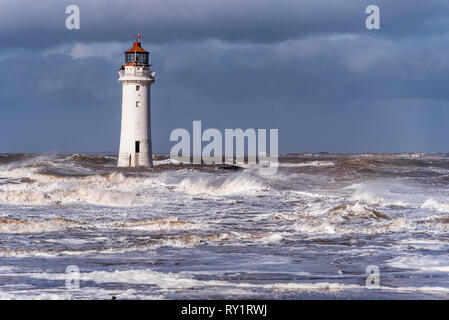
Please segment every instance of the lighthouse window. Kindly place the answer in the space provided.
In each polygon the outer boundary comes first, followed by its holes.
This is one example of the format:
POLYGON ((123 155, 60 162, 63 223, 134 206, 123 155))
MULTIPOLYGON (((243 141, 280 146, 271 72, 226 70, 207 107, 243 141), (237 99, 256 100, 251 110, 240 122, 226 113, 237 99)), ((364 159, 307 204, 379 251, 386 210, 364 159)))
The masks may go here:
POLYGON ((136 91, 139 91, 140 89, 140 85, 136 85, 136 91))
POLYGON ((135 151, 136 153, 140 153, 140 141, 135 141, 135 151))
POLYGON ((136 103, 136 107, 140 107, 141 103, 142 102, 138 101, 136 103))
POLYGON ((145 65, 149 63, 149 53, 143 53, 127 52, 129 53, 125 53, 125 64, 131 63, 131 64, 135 63, 141 65, 145 65))
POLYGON ((130 63, 134 62, 134 54, 132 53, 125 53, 125 63, 130 63))
POLYGON ((137 53, 136 56, 136 62, 140 64, 148 64, 149 62, 149 54, 147 53, 137 53))

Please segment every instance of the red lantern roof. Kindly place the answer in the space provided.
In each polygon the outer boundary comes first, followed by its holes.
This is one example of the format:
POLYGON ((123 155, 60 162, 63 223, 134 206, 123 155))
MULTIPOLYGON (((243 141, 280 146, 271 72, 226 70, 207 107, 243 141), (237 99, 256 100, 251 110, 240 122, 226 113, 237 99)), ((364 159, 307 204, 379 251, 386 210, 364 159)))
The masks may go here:
POLYGON ((147 53, 149 52, 145 50, 141 47, 141 43, 136 41, 136 42, 133 43, 133 47, 127 51, 124 52, 127 53, 132 53, 136 52, 141 53, 147 53))

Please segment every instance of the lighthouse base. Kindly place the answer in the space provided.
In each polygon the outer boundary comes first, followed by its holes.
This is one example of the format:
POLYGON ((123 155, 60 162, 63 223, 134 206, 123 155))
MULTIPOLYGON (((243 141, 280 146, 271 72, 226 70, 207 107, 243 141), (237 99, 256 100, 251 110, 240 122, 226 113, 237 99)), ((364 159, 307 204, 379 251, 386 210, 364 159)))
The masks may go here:
POLYGON ((151 147, 151 143, 147 140, 145 141, 138 141, 132 146, 128 145, 120 148, 118 160, 118 167, 130 167, 149 166, 153 166, 151 147), (131 147, 138 150, 130 152, 131 147))

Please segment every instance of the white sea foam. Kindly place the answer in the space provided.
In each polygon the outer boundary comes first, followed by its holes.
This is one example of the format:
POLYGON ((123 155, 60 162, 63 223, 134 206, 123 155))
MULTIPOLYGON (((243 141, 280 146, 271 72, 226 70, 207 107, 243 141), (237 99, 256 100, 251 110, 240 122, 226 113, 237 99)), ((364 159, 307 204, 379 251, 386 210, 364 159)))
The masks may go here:
POLYGON ((250 195, 262 191, 268 188, 260 180, 253 176, 246 174, 237 174, 224 178, 206 178, 202 177, 198 178, 187 178, 180 182, 176 189, 188 194, 206 194, 224 196, 238 194, 245 194, 250 195))
POLYGON ((234 232, 221 232, 223 233, 201 234, 194 234, 180 235, 171 237, 163 242, 163 245, 167 246, 180 247, 190 247, 207 244, 211 244, 219 242, 228 241, 234 239, 241 238, 242 234, 234 232))
POLYGON ((261 179, 253 175, 242 173, 225 176, 218 176, 210 174, 201 174, 189 172, 176 172, 156 174, 150 177, 140 176, 125 176, 121 173, 97 174, 82 177, 64 176, 55 176, 38 173, 35 168, 21 168, 8 171, 8 178, 22 179, 14 183, 0 184, 0 202, 12 204, 51 205, 64 205, 80 203, 104 206, 116 206, 123 207, 148 205, 162 200, 154 195, 163 191, 160 187, 168 187, 184 194, 205 194, 221 196, 240 194, 253 194, 268 189, 261 179))
POLYGON ((28 221, 24 220, 8 219, 0 219, 0 233, 34 233, 51 232, 64 230, 77 227, 82 227, 82 223, 61 218, 56 218, 54 219, 49 219, 41 221, 28 221))
POLYGON ((154 160, 153 163, 154 166, 169 164, 171 164, 178 165, 182 163, 182 162, 175 159, 172 159, 168 158, 170 159, 160 160, 154 160))
POLYGON ((71 245, 81 245, 96 242, 95 240, 90 240, 74 238, 63 238, 59 239, 49 239, 45 240, 45 242, 50 243, 62 244, 71 245))
POLYGON ((413 231, 415 228, 413 222, 403 218, 398 218, 387 222, 383 223, 370 227, 360 228, 356 229, 351 233, 374 234, 378 234, 394 232, 413 231))
POLYGON ((110 300, 114 297, 119 300, 122 299, 147 299, 151 300, 155 299, 159 300, 164 299, 163 295, 152 294, 148 292, 141 293, 134 289, 121 290, 115 289, 110 290, 96 287, 87 287, 85 286, 81 289, 68 291, 65 287, 59 287, 47 289, 25 288, 23 290, 21 284, 16 284, 19 289, 15 289, 11 291, 4 291, 0 290, 0 300, 68 300, 91 299, 95 299, 110 300))
POLYGON ((440 202, 432 198, 428 199, 421 205, 421 208, 426 209, 433 210, 439 212, 445 212, 445 213, 449 212, 449 203, 440 202))
POLYGON ((406 269, 413 269, 428 272, 442 272, 449 273, 449 257, 446 255, 430 255, 428 256, 422 255, 418 256, 411 256, 397 257, 392 259, 388 261, 388 265, 392 267, 406 269))
POLYGON ((194 230, 203 227, 199 224, 183 221, 178 220, 178 217, 168 217, 164 218, 158 218, 130 221, 118 222, 108 225, 116 228, 123 228, 135 230, 162 231, 167 230, 194 230))
MULTIPOLYGON (((112 272, 106 271, 80 272, 80 281, 93 281, 97 283, 118 283, 137 284, 141 285, 144 284, 156 285, 163 288, 183 288, 201 285, 201 281, 182 276, 175 273, 162 273, 147 269, 142 270, 116 270, 112 272)), ((22 274, 27 276, 40 279, 55 280, 67 280, 67 273, 48 273, 44 272, 42 273, 30 273, 22 274)))
POLYGON ((254 243, 255 242, 259 242, 267 244, 274 244, 279 243, 285 238, 281 233, 261 232, 250 233, 244 232, 218 232, 220 233, 196 234, 188 234, 172 236, 162 242, 162 245, 166 246, 181 247, 190 247, 208 244, 208 245, 221 244, 225 243, 228 245, 241 245, 245 241, 254 243))
MULTIPOLYGON (((178 217, 166 217, 164 218, 158 218, 107 223, 87 224, 62 218, 56 218, 39 221, 31 220, 20 220, 16 219, 0 218, 0 233, 37 233, 61 231, 73 228, 118 228, 134 230, 162 231, 171 230, 194 230, 206 227, 205 226, 187 221, 182 221, 178 220, 178 217)), ((63 242, 75 244, 89 242, 88 240, 64 238, 66 239, 56 240, 49 239, 48 241, 63 242)), ((93 240, 98 241, 108 240, 104 236, 93 240)))
POLYGON ((40 156, 31 157, 16 161, 5 164, 1 164, 0 167, 0 172, 4 172, 10 170, 21 168, 32 167, 37 167, 45 165, 50 166, 56 166, 55 161, 57 156, 53 155, 38 155, 40 156))
POLYGON ((371 181, 359 185, 349 200, 360 201, 373 205, 387 206, 391 205, 400 206, 405 206, 416 205, 419 199, 418 196, 423 192, 410 185, 401 184, 394 181, 371 181))
POLYGON ((60 254, 59 253, 59 252, 47 250, 22 249, 0 249, 0 257, 13 257, 18 258, 39 257, 44 257, 48 258, 55 257, 60 254))
POLYGON ((324 221, 315 221, 311 222, 297 223, 294 225, 294 229, 299 232, 313 234, 380 234, 384 233, 395 232, 408 231, 413 230, 414 226, 411 222, 402 218, 398 218, 387 222, 379 223, 369 227, 362 227, 338 224, 331 223, 324 221))
MULTIPOLYGON (((273 290, 337 290, 360 289, 363 287, 356 285, 347 285, 339 283, 320 282, 316 283, 300 283, 296 282, 290 283, 257 284, 247 283, 233 283, 225 281, 207 280, 198 280, 191 277, 188 272, 182 273, 166 273, 158 272, 148 269, 141 270, 126 270, 104 271, 80 272, 80 281, 92 281, 98 283, 116 283, 156 285, 160 288, 167 289, 183 289, 203 287, 208 287, 211 289, 215 287, 232 287, 273 290)), ((40 279, 53 280, 66 280, 67 276, 65 273, 47 273, 25 273, 21 275, 40 279)))
POLYGON ((68 293, 62 292, 55 293, 45 292, 38 292, 34 293, 27 290, 15 290, 12 292, 0 291, 0 300, 69 300, 73 299, 72 295, 68 293))
POLYGON ((267 244, 275 244, 279 243, 284 240, 284 236, 282 234, 278 233, 271 233, 265 236, 260 239, 261 242, 267 244))
POLYGON ((10 169, 5 169, 4 167, 0 167, 0 176, 4 179, 24 178, 28 178, 32 177, 35 173, 39 171, 39 168, 29 168, 25 167, 25 168, 21 167, 10 169))
POLYGON ((449 228, 449 217, 448 213, 443 215, 440 214, 436 215, 428 216, 418 221, 422 226, 430 232, 435 233, 439 233, 439 231, 441 231, 446 232, 449 228))
POLYGON ((337 227, 329 223, 324 222, 322 223, 317 224, 305 223, 298 223, 294 226, 296 231, 304 233, 319 234, 328 234, 347 233, 342 229, 337 227))
POLYGON ((345 204, 334 207, 328 211, 329 219, 330 221, 339 222, 350 220, 354 221, 355 220, 367 220, 374 219, 372 220, 385 219, 389 219, 390 217, 382 212, 361 204, 358 202, 352 205, 345 204))
MULTIPOLYGON (((164 184, 156 178, 144 178, 126 177, 120 173, 114 173, 102 175, 92 175, 84 177, 72 177, 68 176, 60 177, 36 173, 26 168, 28 180, 17 183, 0 185, 0 202, 14 204, 52 205, 63 204, 83 203, 96 205, 111 206, 131 206, 151 203, 154 198, 142 196, 139 191, 143 188, 150 188, 156 185, 164 184)), ((19 175, 23 178, 23 173, 19 175)))
POLYGON ((308 204, 307 208, 301 211, 293 212, 277 213, 271 216, 274 220, 284 220, 296 222, 294 229, 299 232, 306 233, 342 234, 353 233, 370 233, 383 232, 389 228, 393 231, 399 222, 394 222, 389 216, 382 212, 369 207, 360 203, 350 204, 343 204, 329 207, 328 203, 318 203, 313 206, 308 204), (368 222, 373 227, 366 227, 368 222))
POLYGON ((218 232, 220 233, 200 234, 188 234, 171 237, 164 241, 162 245, 168 246, 184 248, 207 244, 211 245, 214 244, 226 242, 229 242, 233 240, 238 242, 241 240, 251 240, 260 239, 262 236, 259 234, 252 234, 240 232, 218 232))
POLYGON ((289 194, 295 195, 293 196, 298 197, 303 198, 301 197, 308 198, 332 198, 332 196, 330 195, 325 195, 317 193, 304 191, 290 191, 286 194, 288 195, 289 194))
MULTIPOLYGON (((92 281, 99 284, 110 283, 119 283, 133 285, 152 285, 157 286, 152 293, 156 295, 160 292, 172 292, 180 290, 202 289, 211 292, 227 292, 230 294, 246 294, 249 292, 243 291, 237 289, 249 290, 258 290, 263 292, 278 291, 348 291, 362 291, 368 289, 364 286, 353 284, 347 284, 336 282, 295 282, 262 284, 242 282, 237 283, 235 282, 211 280, 198 280, 191 277, 188 272, 178 273, 166 273, 158 272, 148 269, 141 270, 125 270, 81 272, 80 277, 80 281, 92 281)), ((429 286, 415 287, 398 287, 380 286, 378 291, 397 292, 441 293, 448 293, 449 289, 444 287, 429 286)), ((40 279, 55 280, 65 280, 67 276, 65 273, 25 273, 26 276, 40 279)), ((135 294, 135 290, 127 293, 126 296, 135 294)), ((11 295, 6 299, 11 299, 16 296, 11 295)))
POLYGON ((310 162, 292 163, 279 163, 279 167, 321 167, 332 166, 336 165, 332 162, 328 161, 308 161, 310 162))

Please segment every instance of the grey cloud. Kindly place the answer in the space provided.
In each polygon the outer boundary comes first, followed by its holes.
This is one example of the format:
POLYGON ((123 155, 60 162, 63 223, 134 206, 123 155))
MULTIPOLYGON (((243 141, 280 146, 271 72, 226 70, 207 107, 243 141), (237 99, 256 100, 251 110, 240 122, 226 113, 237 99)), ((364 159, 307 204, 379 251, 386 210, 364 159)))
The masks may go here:
MULTIPOLYGON (((270 43, 317 34, 346 33, 364 33, 365 7, 374 2, 365 0, 347 0, 343 1, 327 0, 246 0, 213 1, 209 0, 154 0, 129 2, 116 0, 106 1, 61 1, 57 0, 37 1, 13 0, 0 3, 0 37, 4 47, 44 47, 55 43, 129 40, 132 35, 139 32, 143 33, 148 43, 165 43, 176 40, 196 41, 213 38, 229 41, 242 41, 270 43), (65 7, 70 4, 77 4, 81 11, 81 29, 76 31, 65 30, 65 7)), ((441 0, 424 1, 418 0, 378 0, 374 1, 381 7, 382 35, 388 37, 414 37, 430 33, 441 33, 448 28, 449 2, 441 0)))

